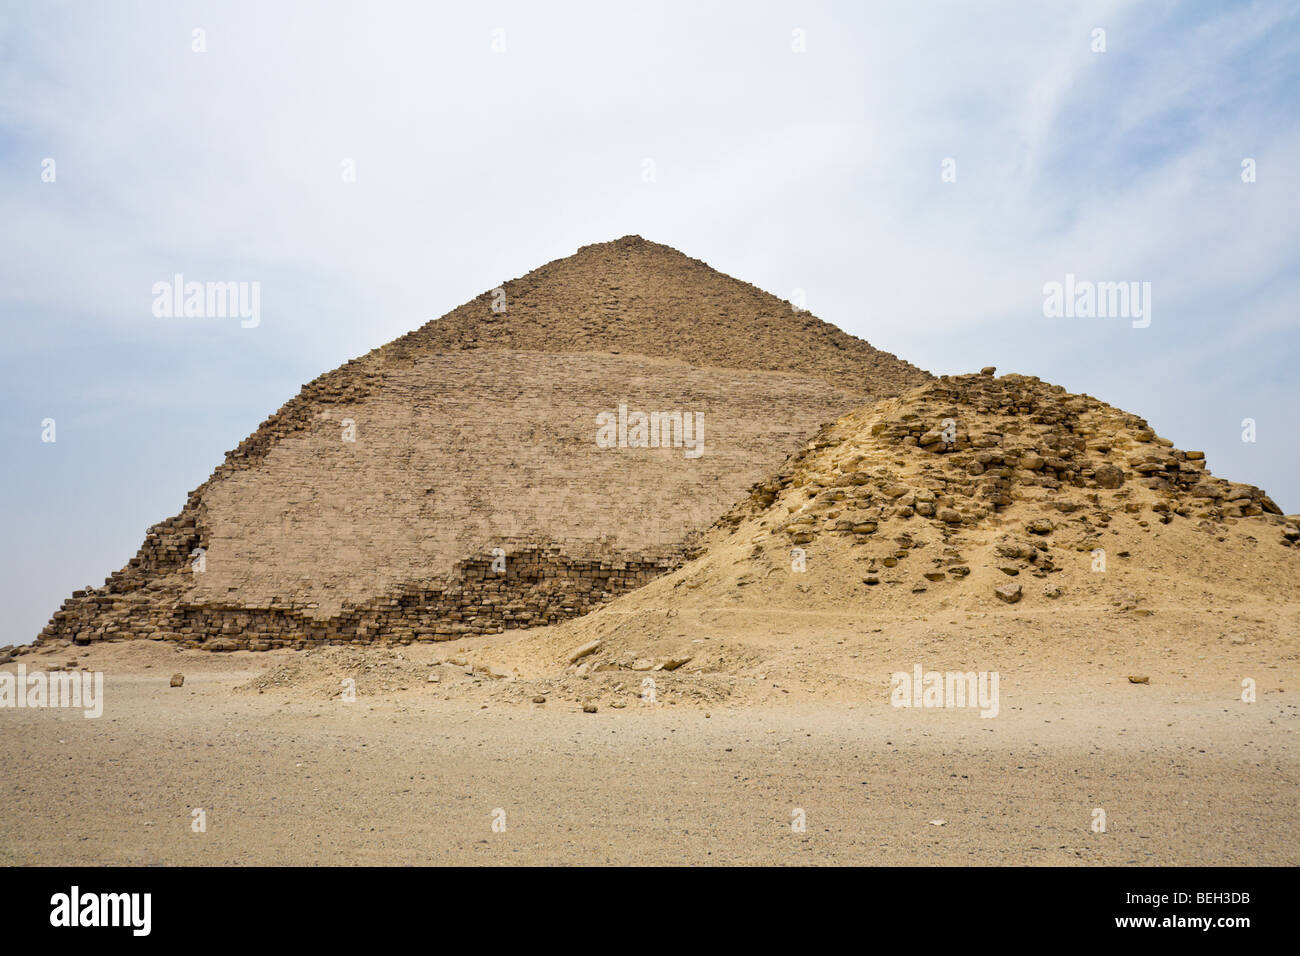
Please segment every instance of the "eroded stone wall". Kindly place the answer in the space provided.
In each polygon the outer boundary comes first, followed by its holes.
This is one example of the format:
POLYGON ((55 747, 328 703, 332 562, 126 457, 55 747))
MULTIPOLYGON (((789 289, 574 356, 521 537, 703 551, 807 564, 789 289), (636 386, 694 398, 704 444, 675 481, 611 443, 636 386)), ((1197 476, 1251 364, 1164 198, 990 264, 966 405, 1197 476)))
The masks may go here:
POLYGON ((553 549, 503 555, 494 567, 494 556, 464 561, 445 583, 407 587, 343 609, 339 614, 324 619, 310 615, 312 608, 291 602, 268 606, 160 601, 136 591, 130 594, 92 588, 75 592, 42 634, 43 639, 66 638, 82 645, 98 640, 149 639, 177 642, 186 647, 223 651, 302 647, 331 643, 443 641, 474 634, 498 633, 510 628, 553 624, 581 614, 672 569, 678 560, 642 561, 572 560, 553 549))

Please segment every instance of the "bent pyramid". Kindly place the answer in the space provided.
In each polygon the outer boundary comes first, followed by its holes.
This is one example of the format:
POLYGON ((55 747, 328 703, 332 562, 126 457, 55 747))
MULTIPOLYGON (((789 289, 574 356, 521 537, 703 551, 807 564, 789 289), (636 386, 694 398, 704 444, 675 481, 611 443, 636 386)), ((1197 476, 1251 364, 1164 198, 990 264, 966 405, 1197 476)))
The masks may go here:
POLYGON ((697 535, 814 434, 822 422, 931 380, 925 372, 673 249, 633 237, 583 247, 311 382, 235 449, 174 517, 151 528, 137 556, 99 587, 73 592, 37 640, 163 639, 220 650, 298 646, 327 641, 430 640, 550 623, 578 615, 681 564, 697 535), (648 431, 638 413, 652 416, 652 443, 668 447, 638 447, 648 431))

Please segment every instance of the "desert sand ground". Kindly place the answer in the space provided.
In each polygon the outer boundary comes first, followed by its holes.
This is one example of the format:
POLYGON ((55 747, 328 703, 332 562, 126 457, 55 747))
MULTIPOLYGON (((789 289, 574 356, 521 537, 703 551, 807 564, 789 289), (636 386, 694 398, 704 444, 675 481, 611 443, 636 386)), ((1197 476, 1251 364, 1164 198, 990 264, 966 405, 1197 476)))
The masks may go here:
POLYGON ((730 664, 709 670, 576 672, 546 662, 593 626, 618 629, 614 605, 576 623, 441 644, 218 654, 147 641, 59 647, 18 658, 30 670, 67 663, 105 674, 105 708, 98 720, 64 709, 0 709, 0 863, 25 865, 460 864, 1046 864, 1295 864, 1300 861, 1295 643, 1272 611, 1161 608, 1146 617, 1018 606, 865 619, 848 609, 819 613, 745 609, 683 610, 664 622, 680 640, 730 664), (908 709, 889 706, 889 673, 914 660, 937 671, 995 665, 1000 674, 1000 714, 985 720, 974 709, 908 709), (1257 701, 1241 701, 1242 678, 1256 680, 1257 701), (655 680, 655 703, 641 699, 645 676, 655 680), (1106 833, 1092 831, 1095 807, 1106 813, 1106 833), (194 807, 206 814, 206 832, 192 830, 194 807), (354 703, 340 691, 347 677, 356 683, 354 703), (801 808, 807 831, 791 826, 801 808))

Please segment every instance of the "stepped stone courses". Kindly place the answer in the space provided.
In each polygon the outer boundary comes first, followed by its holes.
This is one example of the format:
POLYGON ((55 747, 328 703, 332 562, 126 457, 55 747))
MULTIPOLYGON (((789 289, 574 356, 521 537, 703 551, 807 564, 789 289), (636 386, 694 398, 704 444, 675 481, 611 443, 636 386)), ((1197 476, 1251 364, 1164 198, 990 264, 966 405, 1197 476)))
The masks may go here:
POLYGON ((449 640, 469 634, 498 633, 507 628, 551 624, 584 613, 615 595, 637 588, 670 568, 667 563, 574 561, 555 553, 527 552, 513 557, 502 574, 491 569, 491 558, 464 562, 448 585, 406 586, 398 593, 322 620, 293 605, 260 607, 237 604, 158 603, 147 595, 132 595, 135 601, 106 591, 77 592, 82 621, 60 610, 54 620, 73 631, 81 622, 93 627, 100 619, 121 620, 130 630, 109 630, 101 636, 88 628, 76 629, 72 639, 83 644, 102 637, 139 637, 182 642, 214 650, 261 650, 339 642, 449 640))
POLYGON ((177 515, 151 528, 136 557, 99 587, 73 592, 37 641, 150 638, 221 650, 346 642, 440 640, 564 620, 679 566, 700 532, 828 419, 930 380, 928 374, 762 292, 659 244, 630 237, 590 247, 503 285, 505 312, 493 291, 311 382, 232 451, 177 515), (595 415, 625 402, 634 410, 703 412, 705 455, 692 461, 678 449, 602 449, 595 447, 595 415), (505 551, 505 573, 491 569, 493 548, 505 551), (354 422, 356 441, 342 441, 343 420, 354 422), (192 554, 204 548, 203 572, 192 570, 192 554))

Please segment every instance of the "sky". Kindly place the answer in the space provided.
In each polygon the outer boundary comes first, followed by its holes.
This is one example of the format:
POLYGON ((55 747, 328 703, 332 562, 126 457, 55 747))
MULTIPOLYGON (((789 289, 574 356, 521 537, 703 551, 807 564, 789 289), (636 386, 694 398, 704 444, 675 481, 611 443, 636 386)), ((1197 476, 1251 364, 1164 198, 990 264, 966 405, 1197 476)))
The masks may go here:
POLYGON ((6 2, 0 9, 0 485, 4 510, 0 563, 0 644, 29 642, 73 589, 98 584, 134 556, 149 526, 175 514, 230 450, 311 379, 507 281, 587 244, 639 233, 785 298, 802 295, 815 315, 939 375, 990 366, 1036 376, 1139 414, 1180 448, 1204 450, 1214 475, 1263 486, 1287 513, 1299 512, 1300 205, 1300 4, 1285 2, 552 3, 6 2), (155 315, 154 285, 179 273, 189 280, 259 283, 260 321, 155 315), (1044 315, 1045 285, 1076 281, 1150 283, 1150 319, 1044 315))

